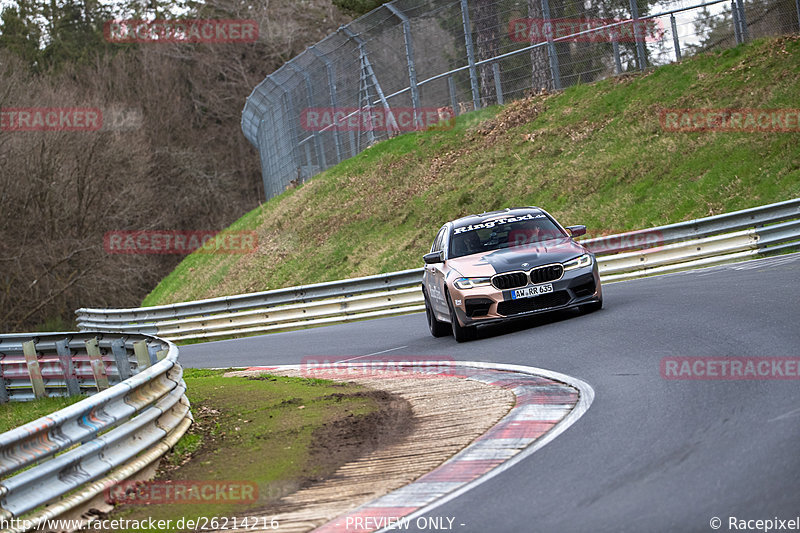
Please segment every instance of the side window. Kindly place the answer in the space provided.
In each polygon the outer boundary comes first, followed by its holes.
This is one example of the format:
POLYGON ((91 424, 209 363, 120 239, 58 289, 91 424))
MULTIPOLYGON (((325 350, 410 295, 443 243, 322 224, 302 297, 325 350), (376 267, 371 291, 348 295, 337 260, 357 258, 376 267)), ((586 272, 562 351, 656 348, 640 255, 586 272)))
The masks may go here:
POLYGON ((431 252, 441 251, 445 233, 447 227, 443 227, 439 231, 431 249, 431 252))

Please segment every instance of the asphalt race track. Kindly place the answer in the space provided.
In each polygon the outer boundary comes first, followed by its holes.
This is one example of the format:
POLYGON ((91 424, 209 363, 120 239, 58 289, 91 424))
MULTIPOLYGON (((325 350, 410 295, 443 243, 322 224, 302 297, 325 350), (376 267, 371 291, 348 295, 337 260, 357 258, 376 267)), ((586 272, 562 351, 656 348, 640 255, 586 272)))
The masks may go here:
POLYGON ((660 359, 670 356, 800 356, 800 253, 743 263, 604 285, 605 309, 595 313, 566 312, 484 330, 474 342, 458 345, 452 337, 435 339, 429 335, 423 313, 236 340, 182 346, 180 362, 187 368, 301 363, 303 356, 333 356, 345 360, 367 355, 412 356, 531 365, 571 375, 589 383, 595 389, 595 400, 588 412, 561 436, 516 466, 428 513, 430 517, 453 517, 455 532, 572 532, 713 531, 709 521, 715 516, 722 520, 720 531, 728 531, 728 519, 794 519, 800 515, 800 380, 664 380, 660 373, 660 359))

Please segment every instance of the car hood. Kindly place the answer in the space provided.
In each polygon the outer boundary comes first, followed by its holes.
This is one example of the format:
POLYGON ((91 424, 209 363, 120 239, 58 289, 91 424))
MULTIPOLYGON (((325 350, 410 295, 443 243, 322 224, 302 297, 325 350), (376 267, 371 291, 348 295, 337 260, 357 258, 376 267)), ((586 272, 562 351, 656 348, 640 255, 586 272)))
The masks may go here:
POLYGON ((541 265, 567 261, 587 252, 584 247, 574 242, 571 238, 566 238, 547 240, 535 245, 529 244, 487 252, 483 252, 448 260, 448 266, 458 272, 463 276, 474 277, 486 277, 505 272, 522 270, 526 271, 541 265))

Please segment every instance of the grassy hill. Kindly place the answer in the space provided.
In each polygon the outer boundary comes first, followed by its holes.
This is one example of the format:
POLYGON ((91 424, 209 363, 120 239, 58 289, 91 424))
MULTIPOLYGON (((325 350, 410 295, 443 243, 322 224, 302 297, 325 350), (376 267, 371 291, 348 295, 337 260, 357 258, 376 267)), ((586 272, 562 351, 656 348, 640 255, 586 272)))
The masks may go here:
POLYGON ((258 251, 244 255, 189 255, 143 302, 152 305, 270 289, 417 267, 441 224, 460 215, 519 205, 538 205, 548 210, 564 224, 587 224, 591 235, 637 229, 721 213, 800 196, 800 133, 665 132, 659 123, 659 112, 666 108, 800 108, 800 35, 758 41, 732 49, 698 56, 639 75, 629 75, 474 112, 460 117, 454 129, 406 134, 381 143, 255 209, 231 226, 232 230, 256 230, 259 240, 258 251))

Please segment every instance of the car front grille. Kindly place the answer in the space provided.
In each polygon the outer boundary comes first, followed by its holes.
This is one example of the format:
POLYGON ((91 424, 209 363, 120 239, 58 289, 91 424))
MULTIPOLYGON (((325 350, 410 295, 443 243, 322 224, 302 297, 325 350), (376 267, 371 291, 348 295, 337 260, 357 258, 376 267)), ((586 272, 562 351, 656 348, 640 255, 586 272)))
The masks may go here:
POLYGON ((561 278, 564 272, 562 264, 555 264, 533 269, 530 273, 531 282, 534 284, 539 284, 557 280, 561 278))
POLYGON ((565 305, 569 302, 570 297, 567 291, 562 290, 536 297, 530 298, 524 298, 498 303, 497 310, 498 314, 507 316, 565 305))
POLYGON ((532 269, 529 273, 521 272, 514 272, 495 275, 492 279, 492 283, 494 287, 500 290, 507 290, 524 287, 530 283, 539 284, 559 280, 562 276, 564 271, 562 264, 553 264, 532 269))
POLYGON ((514 288, 525 287, 528 283, 528 277, 526 273, 522 272, 514 272, 510 273, 497 275, 492 278, 492 283, 498 290, 506 290, 514 288))

